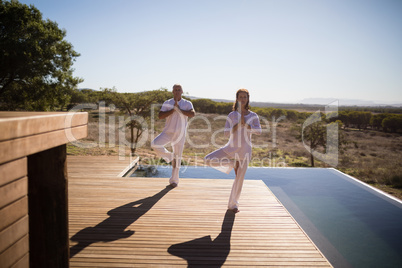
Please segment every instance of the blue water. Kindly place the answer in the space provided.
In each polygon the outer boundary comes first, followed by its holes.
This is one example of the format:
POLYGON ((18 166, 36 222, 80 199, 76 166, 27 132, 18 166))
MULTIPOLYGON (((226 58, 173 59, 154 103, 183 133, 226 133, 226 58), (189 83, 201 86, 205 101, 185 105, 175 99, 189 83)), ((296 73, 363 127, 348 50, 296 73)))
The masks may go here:
MULTIPOLYGON (((334 267, 402 267, 402 203, 387 196, 373 189, 334 169, 316 168, 256 168, 250 167, 247 171, 245 179, 256 180, 262 180, 272 191, 328 259, 334 267)), ((180 177, 185 178, 234 179, 234 172, 226 174, 209 167, 181 166, 180 177)), ((154 173, 150 172, 149 176, 170 178, 171 172, 171 166, 159 166, 154 173)), ((143 172, 138 176, 144 176, 143 172)))

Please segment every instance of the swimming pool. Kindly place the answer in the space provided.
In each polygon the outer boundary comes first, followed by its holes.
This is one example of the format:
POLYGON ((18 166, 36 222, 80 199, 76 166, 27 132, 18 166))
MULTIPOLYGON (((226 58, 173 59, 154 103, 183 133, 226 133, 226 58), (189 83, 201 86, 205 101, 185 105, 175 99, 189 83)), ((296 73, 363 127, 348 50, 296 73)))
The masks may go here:
MULTIPOLYGON (((252 180, 262 180, 272 191, 328 259, 334 267, 402 267, 402 205, 401 201, 391 197, 335 169, 319 168, 259 168, 249 167, 245 179, 252 180)), ((185 178, 234 179, 234 172, 224 174, 210 167, 192 166, 182 166, 180 177, 185 178)), ((171 166, 159 166, 154 170, 150 170, 147 175, 143 173, 138 176, 163 177, 170 178, 171 166)), ((131 176, 137 176, 136 172, 131 176)))

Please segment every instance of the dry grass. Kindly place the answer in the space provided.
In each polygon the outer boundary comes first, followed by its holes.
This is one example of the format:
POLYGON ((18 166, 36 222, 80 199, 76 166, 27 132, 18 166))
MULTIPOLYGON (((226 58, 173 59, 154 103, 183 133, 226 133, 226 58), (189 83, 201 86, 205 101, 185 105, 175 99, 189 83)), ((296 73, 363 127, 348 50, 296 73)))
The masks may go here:
MULTIPOLYGON (((339 163, 336 168, 348 174, 402 199, 402 134, 390 134, 374 131, 344 130, 345 134, 349 143, 345 152, 339 155, 339 163)), ((291 166, 310 166, 309 154, 303 143, 296 139, 292 122, 282 121, 275 125, 273 122, 262 120, 263 134, 253 136, 253 157, 251 165, 276 167, 291 166)), ((214 114, 199 114, 189 122, 188 134, 183 155, 184 162, 191 165, 203 165, 203 157, 207 154, 222 146, 227 142, 227 138, 223 134, 223 129, 225 122, 225 116, 214 114)), ((127 155, 130 153, 129 146, 119 146, 118 120, 116 116, 114 125, 109 123, 109 119, 114 114, 107 114, 105 122, 100 124, 98 114, 94 112, 90 116, 88 136, 83 142, 91 145, 92 148, 80 148, 72 145, 68 145, 68 153, 76 155, 116 155, 122 152, 127 155)), ((154 130, 147 130, 148 139, 137 150, 137 154, 141 156, 143 163, 149 163, 159 161, 156 155, 150 147, 150 140, 162 131, 165 120, 155 120, 154 130)), ((316 167, 329 167, 328 165, 316 159, 316 167)), ((126 140, 129 140, 129 132, 126 130, 126 140)))
POLYGON ((394 185, 402 188, 402 164, 401 156, 402 148, 402 136, 399 134, 390 134, 373 131, 367 131, 349 130, 344 133, 346 133, 348 140, 352 141, 349 145, 347 151, 341 157, 340 169, 345 172, 360 179, 361 180, 371 184, 379 184, 394 185))

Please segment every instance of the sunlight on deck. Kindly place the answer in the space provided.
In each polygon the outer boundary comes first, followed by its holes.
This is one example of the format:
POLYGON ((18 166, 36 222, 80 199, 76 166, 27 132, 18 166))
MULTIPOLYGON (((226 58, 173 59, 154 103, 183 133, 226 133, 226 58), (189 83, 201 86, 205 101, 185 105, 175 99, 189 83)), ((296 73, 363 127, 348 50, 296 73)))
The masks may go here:
POLYGON ((233 181, 212 179, 181 179, 179 187, 174 189, 167 187, 168 178, 125 178, 90 176, 92 177, 78 177, 72 176, 69 180, 69 211, 70 249, 72 257, 70 261, 70 267, 94 267, 175 266, 179 265, 248 266, 266 266, 277 265, 285 267, 332 267, 329 263, 262 181, 245 181, 241 198, 241 212, 235 215, 225 210, 233 181))

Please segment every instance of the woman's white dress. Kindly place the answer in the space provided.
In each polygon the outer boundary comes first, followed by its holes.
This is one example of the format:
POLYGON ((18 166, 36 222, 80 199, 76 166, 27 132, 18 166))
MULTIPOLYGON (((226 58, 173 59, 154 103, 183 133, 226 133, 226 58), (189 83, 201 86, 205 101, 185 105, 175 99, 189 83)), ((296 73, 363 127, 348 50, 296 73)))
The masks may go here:
POLYGON ((231 209, 238 208, 238 201, 240 196, 245 174, 251 158, 252 147, 251 138, 252 134, 259 134, 262 132, 258 116, 256 113, 250 111, 249 114, 244 116, 246 125, 240 125, 241 115, 238 111, 233 111, 228 116, 225 125, 224 133, 230 137, 228 143, 221 148, 209 154, 204 158, 207 164, 222 172, 229 173, 234 167, 237 161, 239 164, 236 177, 234 182, 229 200, 228 208, 231 209), (235 131, 231 131, 236 124, 239 124, 237 129, 235 131))

